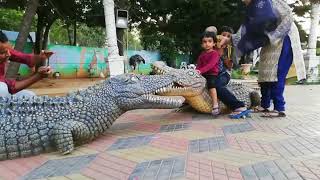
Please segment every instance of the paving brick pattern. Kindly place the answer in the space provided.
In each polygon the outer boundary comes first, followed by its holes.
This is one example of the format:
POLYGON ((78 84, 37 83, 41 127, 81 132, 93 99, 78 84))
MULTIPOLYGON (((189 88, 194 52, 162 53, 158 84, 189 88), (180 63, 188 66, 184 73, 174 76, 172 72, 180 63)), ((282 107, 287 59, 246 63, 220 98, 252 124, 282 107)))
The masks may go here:
POLYGON ((299 180, 303 180, 300 176, 292 166, 283 160, 278 160, 274 161, 271 161, 263 162, 243 167, 240 168, 241 173, 243 176, 245 180, 252 180, 257 179, 255 180, 266 179, 273 179, 290 180, 294 179, 299 180))
POLYGON ((286 91, 286 97, 288 109, 286 118, 278 118, 268 119, 260 117, 260 114, 252 114, 252 117, 246 119, 232 120, 225 116, 214 118, 209 115, 192 112, 186 112, 180 113, 173 110, 163 110, 159 109, 130 111, 121 116, 107 132, 92 142, 78 147, 70 155, 62 155, 58 152, 54 152, 31 157, 4 161, 0 161, 0 180, 27 179, 65 180, 69 179, 80 180, 128 180, 154 179, 165 180, 169 179, 180 180, 243 180, 289 179, 296 180, 320 180, 320 95, 320 86, 287 86, 286 91))
POLYGON ((241 133, 249 131, 253 131, 254 129, 254 128, 251 124, 247 122, 248 123, 237 124, 224 126, 223 129, 224 133, 227 134, 232 134, 241 133))
POLYGON ((240 171, 238 167, 231 165, 226 164, 222 162, 218 162, 214 160, 210 160, 202 157, 191 155, 189 155, 187 160, 186 173, 186 178, 189 179, 195 180, 210 179, 222 179, 229 180, 227 179, 236 180, 241 180, 243 179, 240 171))
POLYGON ((177 158, 173 158, 160 160, 157 160, 146 162, 141 163, 136 166, 129 178, 130 180, 143 179, 157 179, 161 180, 174 179, 184 177, 185 171, 185 160, 182 156, 177 158))
POLYGON ((76 157, 71 158, 47 161, 45 164, 26 175, 23 179, 37 179, 49 177, 62 176, 78 173, 88 165, 96 156, 97 155, 92 155, 88 156, 76 157))
POLYGON ((182 130, 188 129, 191 126, 187 123, 183 123, 179 124, 176 124, 162 125, 160 129, 160 132, 172 132, 182 130))
POLYGON ((118 139, 112 146, 108 148, 109 151, 114 150, 123 149, 134 148, 146 145, 152 140, 153 135, 149 135, 151 136, 141 136, 125 138, 118 139))
POLYGON ((208 138, 204 139, 194 140, 190 141, 189 146, 189 151, 193 153, 197 153, 209 151, 216 151, 225 149, 228 146, 226 142, 225 137, 214 137, 212 138, 208 138))

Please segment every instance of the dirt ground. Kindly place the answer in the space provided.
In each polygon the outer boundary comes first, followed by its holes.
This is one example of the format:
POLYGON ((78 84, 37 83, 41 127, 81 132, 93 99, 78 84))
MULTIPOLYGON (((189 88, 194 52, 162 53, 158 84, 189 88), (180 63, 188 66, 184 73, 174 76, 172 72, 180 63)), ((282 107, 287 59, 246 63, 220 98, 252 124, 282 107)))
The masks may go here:
POLYGON ((71 91, 75 91, 76 90, 85 88, 94 84, 103 79, 99 78, 92 78, 94 79, 88 78, 68 79, 53 79, 49 78, 51 79, 44 79, 36 83, 27 89, 34 92, 38 95, 58 96, 62 96, 66 94, 71 91))
MULTIPOLYGON (((27 89, 34 92, 38 95, 58 96, 62 96, 67 94, 67 93, 71 91, 75 91, 79 89, 83 89, 105 79, 99 78, 87 78, 67 79, 56 79, 48 78, 40 81, 36 83, 27 89)), ((257 84, 256 80, 235 80, 246 84, 248 85, 248 86, 257 90, 258 85, 257 84)))

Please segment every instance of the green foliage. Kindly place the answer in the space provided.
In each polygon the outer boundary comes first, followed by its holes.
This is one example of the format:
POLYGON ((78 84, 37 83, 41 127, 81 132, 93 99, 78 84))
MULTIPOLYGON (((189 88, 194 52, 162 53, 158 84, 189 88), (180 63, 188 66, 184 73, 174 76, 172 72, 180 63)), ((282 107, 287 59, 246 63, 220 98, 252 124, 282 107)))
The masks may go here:
POLYGON ((176 55, 181 53, 190 54, 196 57, 200 51, 200 43, 199 38, 205 27, 212 25, 219 27, 227 25, 232 27, 237 30, 241 22, 244 9, 241 1, 237 0, 179 0, 175 1, 167 0, 130 0, 131 5, 130 12, 132 22, 136 22, 140 24, 137 28, 141 29, 142 43, 145 49, 159 49, 165 59, 163 60, 173 60, 176 55))
POLYGON ((83 23, 81 23, 78 28, 77 33, 77 43, 82 46, 100 47, 104 47, 105 43, 105 39, 106 33, 105 28, 99 27, 89 27, 83 23))
MULTIPOLYGON (((79 46, 96 47, 103 47, 105 42, 105 32, 104 28, 98 27, 89 27, 86 25, 82 23, 78 23, 77 26, 77 43, 79 46)), ((50 43, 66 45, 69 45, 67 28, 65 23, 63 21, 59 20, 53 24, 53 25, 50 32, 50 43)))
POLYGON ((67 45, 69 43, 68 40, 68 36, 66 26, 64 22, 60 20, 58 20, 52 25, 49 36, 50 38, 50 43, 56 44, 67 45))
POLYGON ((306 14, 310 12, 311 8, 311 5, 309 4, 301 3, 298 1, 295 2, 289 5, 293 8, 293 13, 297 14, 295 15, 302 17, 300 16, 305 16, 306 14))
MULTIPOLYGON (((244 75, 243 77, 240 67, 239 69, 233 69, 231 73, 231 78, 234 79, 243 79, 244 75)), ((250 73, 245 77, 248 77, 254 79, 257 77, 257 73, 251 70, 250 73)))
POLYGON ((127 33, 126 31, 124 37, 125 49, 136 50, 138 51, 143 49, 142 44, 141 46, 140 36, 139 34, 135 34, 135 35, 131 32, 128 31, 127 33), (127 45, 127 39, 128 41, 128 48, 127 45))
MULTIPOLYGON (((83 23, 78 23, 77 28, 77 43, 79 46, 96 47, 104 47, 105 43, 105 28, 103 27, 94 26, 90 27, 83 23)), ((66 26, 66 25, 63 21, 59 20, 57 20, 53 25, 50 32, 50 42, 56 44, 68 45, 69 44, 67 31, 66 26)), ((129 42, 128 43, 129 47, 127 48, 132 49, 139 50, 143 49, 139 40, 134 35, 129 32, 128 34, 128 38, 129 42)), ((127 37, 126 32, 124 38, 125 45, 126 47, 127 37)))
POLYGON ((295 22, 297 26, 299 33, 300 37, 300 41, 303 42, 307 43, 308 41, 308 34, 306 32, 298 22, 295 22))
POLYGON ((242 79, 242 77, 241 70, 239 69, 235 70, 232 70, 231 74, 231 78, 234 79, 242 79))
MULTIPOLYGON (((20 26, 23 16, 23 12, 22 10, 10 9, 0 8, 0 29, 4 30, 15 31, 19 31, 20 26)), ((31 27, 31 31, 35 31, 36 21, 34 19, 31 27)))

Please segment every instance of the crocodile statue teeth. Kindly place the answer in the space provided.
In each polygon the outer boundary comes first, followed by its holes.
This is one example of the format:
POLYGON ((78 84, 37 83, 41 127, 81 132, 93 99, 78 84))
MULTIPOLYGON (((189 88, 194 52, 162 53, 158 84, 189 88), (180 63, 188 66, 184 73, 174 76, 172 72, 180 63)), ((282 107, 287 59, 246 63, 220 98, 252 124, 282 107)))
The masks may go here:
POLYGON ((64 97, 48 97, 18 98, 14 96, 7 98, 0 98, 0 160, 10 159, 38 154, 42 152, 46 152, 55 148, 64 154, 70 153, 74 150, 74 146, 88 142, 100 135, 109 128, 118 117, 125 112, 133 109, 156 108, 176 108, 181 106, 184 101, 184 97, 167 97, 154 95, 156 91, 162 90, 165 88, 169 88, 175 83, 174 78, 170 75, 160 75, 148 76, 127 74, 117 76, 104 81, 87 89, 70 94, 64 97))
MULTIPOLYGON (((183 96, 186 100, 186 102, 192 106, 192 108, 199 112, 206 113, 211 113, 212 109, 212 100, 206 87, 206 79, 196 72, 196 70, 190 69, 176 69, 168 66, 163 62, 157 61, 152 64, 153 72, 156 74, 167 74, 171 75, 176 78, 177 82, 172 88, 167 88, 166 91, 158 92, 159 95, 170 96, 183 96)), ((239 100, 244 102, 248 108, 252 108, 260 105, 260 94, 247 86, 243 83, 235 82, 231 80, 227 87, 239 100)), ((228 108, 220 102, 221 112, 229 112, 228 108)))

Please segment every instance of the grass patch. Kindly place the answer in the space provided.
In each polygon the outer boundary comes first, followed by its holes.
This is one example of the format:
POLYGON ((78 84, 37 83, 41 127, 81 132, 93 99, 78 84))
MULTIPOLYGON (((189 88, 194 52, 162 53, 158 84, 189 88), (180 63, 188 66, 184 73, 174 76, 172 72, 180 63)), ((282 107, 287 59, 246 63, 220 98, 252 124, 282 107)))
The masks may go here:
POLYGON ((297 85, 296 81, 297 83, 297 77, 292 77, 290 78, 289 78, 286 80, 286 84, 289 85, 297 85))
POLYGON ((244 79, 244 77, 251 79, 252 77, 252 79, 257 77, 257 72, 253 71, 250 72, 247 76, 243 76, 241 70, 239 69, 234 69, 236 70, 232 70, 231 74, 231 78, 234 79, 244 79))
MULTIPOLYGON (((291 77, 293 78, 289 78, 286 80, 286 84, 289 85, 301 85, 301 84, 298 84, 297 81, 297 77, 291 77)), ((306 82, 303 84, 302 85, 320 85, 320 82, 306 82)))

